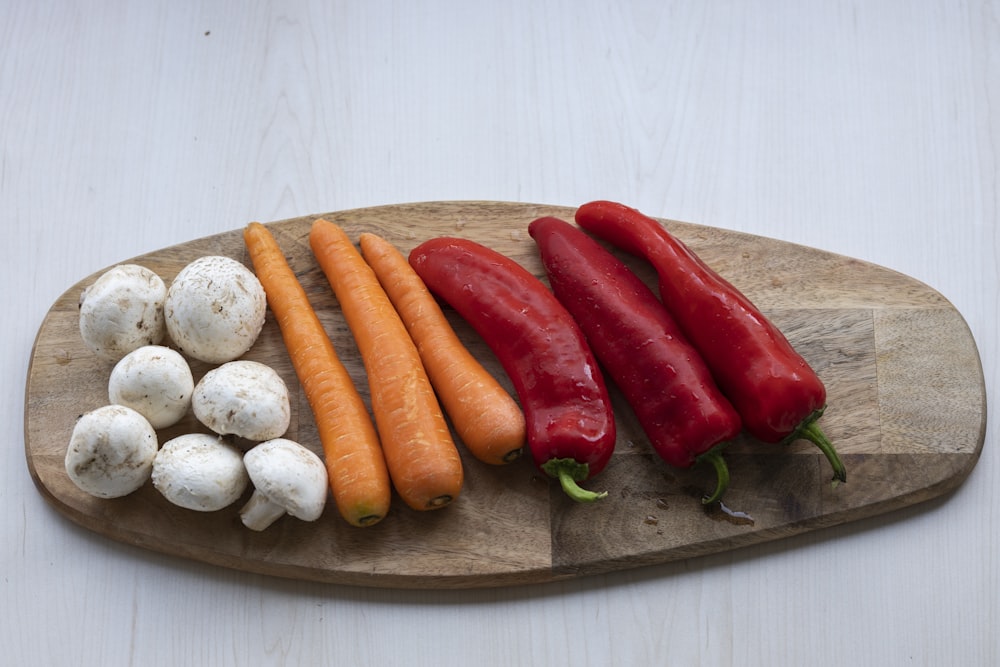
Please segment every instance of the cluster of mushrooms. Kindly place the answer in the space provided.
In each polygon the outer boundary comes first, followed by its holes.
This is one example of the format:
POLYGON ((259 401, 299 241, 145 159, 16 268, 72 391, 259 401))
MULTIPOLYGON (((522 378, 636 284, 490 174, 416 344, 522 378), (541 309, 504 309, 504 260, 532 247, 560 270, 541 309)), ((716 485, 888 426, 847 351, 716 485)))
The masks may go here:
POLYGON ((80 297, 80 331, 85 345, 97 355, 114 363, 108 383, 108 404, 86 413, 76 421, 65 456, 66 474, 80 490, 100 498, 119 498, 136 491, 148 480, 171 504, 201 512, 219 511, 237 501, 252 482, 254 491, 239 513, 243 524, 253 530, 262 531, 286 513, 308 522, 322 515, 328 492, 326 467, 313 451, 283 436, 291 423, 288 387, 273 368, 258 362, 240 358, 252 347, 263 327, 267 300, 257 276, 240 262, 224 256, 205 256, 190 262, 167 286, 157 273, 136 264, 117 265, 100 276, 80 297), (190 411, 210 432, 185 433, 159 445, 157 431, 177 424, 190 411), (188 357, 214 366, 195 384, 188 357), (222 437, 234 436, 253 443, 245 453, 222 437), (174 346, 162 345, 168 335, 174 346))

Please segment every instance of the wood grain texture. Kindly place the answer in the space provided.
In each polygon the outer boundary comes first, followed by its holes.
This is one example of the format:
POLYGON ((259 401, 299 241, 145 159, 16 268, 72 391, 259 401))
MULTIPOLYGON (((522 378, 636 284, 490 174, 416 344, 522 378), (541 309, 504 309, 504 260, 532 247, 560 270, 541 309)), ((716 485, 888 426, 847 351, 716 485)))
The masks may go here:
MULTIPOLYGON (((656 458, 620 395, 612 387, 619 424, 619 443, 609 468, 590 484, 610 491, 608 499, 593 505, 575 505, 525 460, 500 468, 483 465, 463 452, 467 482, 459 502, 442 512, 415 513, 396 500, 389 516, 374 528, 358 529, 343 523, 330 506, 320 521, 311 525, 286 517, 263 533, 248 532, 239 522, 238 505, 206 515, 168 505, 149 484, 127 498, 107 501, 78 492, 63 472, 63 457, 76 417, 105 403, 109 365, 90 354, 79 339, 77 313, 78 295, 102 270, 70 287, 53 305, 37 335, 27 380, 25 412, 25 452, 31 474, 40 492, 69 519, 113 539, 181 557, 281 577, 380 587, 423 588, 489 587, 555 580, 700 556, 852 521, 929 500, 957 487, 975 465, 984 442, 986 409, 983 373, 975 343, 961 315, 938 292, 904 275, 861 261, 771 239, 673 221, 663 222, 767 312, 821 375, 828 388, 830 406, 821 423, 848 466, 848 483, 833 489, 826 460, 808 443, 768 447, 744 437, 727 449, 733 480, 722 507, 704 508, 698 498, 711 483, 710 469, 672 470, 656 458)), ((544 275, 526 225, 541 214, 572 219, 573 209, 540 205, 469 201, 399 205, 326 213, 355 239, 363 230, 382 234, 405 252, 427 237, 449 235, 476 239, 514 258, 537 275, 544 275)), ((368 399, 363 367, 330 288, 309 251, 307 234, 314 215, 270 224, 363 396, 368 399)), ((287 436, 321 453, 310 409, 300 390, 274 322, 270 320, 248 357, 274 366, 289 385, 293 399, 292 424, 287 436)), ((249 264, 239 229, 126 260, 149 266, 168 281, 188 262, 204 254, 224 254, 249 264)), ((468 347, 511 389, 497 361, 469 327, 449 310, 454 325, 468 347)), ((191 417, 159 434, 161 441, 190 430, 205 430, 191 417)), ((648 266, 624 256, 647 281, 653 278, 648 266)), ((192 363, 197 380, 210 366, 192 363)))

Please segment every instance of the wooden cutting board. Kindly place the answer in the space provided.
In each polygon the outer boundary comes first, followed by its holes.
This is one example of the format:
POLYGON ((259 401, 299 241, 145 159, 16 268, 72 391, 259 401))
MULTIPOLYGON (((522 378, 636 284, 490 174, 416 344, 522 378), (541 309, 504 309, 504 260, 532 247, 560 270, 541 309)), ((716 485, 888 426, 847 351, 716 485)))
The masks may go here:
MULTIPOLYGON (((78 297, 108 266, 69 288, 52 306, 37 335, 26 382, 25 449, 29 470, 42 495, 68 519, 110 538, 156 551, 227 567, 282 577, 355 585, 408 588, 473 588, 544 582, 695 557, 785 537, 892 511, 945 494, 959 485, 974 467, 984 442, 986 413, 984 379, 976 345, 963 318, 943 296, 917 280, 869 263, 776 240, 680 222, 663 223, 770 316, 821 375, 828 388, 829 407, 820 424, 837 447, 848 469, 848 483, 833 487, 827 462, 812 445, 804 441, 785 447, 740 440, 725 452, 733 479, 722 506, 704 507, 699 500, 715 479, 710 469, 673 470, 657 458, 614 387, 620 438, 610 466, 587 486, 609 491, 608 498, 591 505, 576 505, 535 469, 526 457, 506 467, 490 467, 465 454, 466 486, 455 504, 438 512, 416 513, 395 500, 391 513, 373 528, 353 528, 340 519, 331 503, 319 521, 308 524, 287 516, 260 534, 243 528, 237 513, 242 503, 208 514, 177 508, 165 502, 149 483, 129 497, 102 501, 79 492, 64 473, 63 458, 76 417, 107 402, 106 383, 111 366, 86 351, 78 332, 78 297)), ((573 209, 520 203, 446 202, 377 207, 292 219, 270 224, 366 401, 367 384, 357 351, 330 289, 309 250, 307 233, 318 216, 340 223, 354 239, 362 230, 382 234, 405 252, 427 238, 446 235, 472 238, 507 254, 538 275, 544 274, 526 226, 537 217, 550 214, 572 221, 573 209)), ((290 387, 294 414, 288 436, 321 453, 312 415, 292 369, 276 325, 269 319, 255 347, 245 356, 275 366, 290 387)), ((240 229, 122 261, 146 265, 169 282, 185 264, 202 255, 222 253, 249 264, 240 229)), ((510 390, 511 385, 491 352, 460 318, 448 311, 462 339, 510 390)), ((202 427, 192 417, 160 433, 160 441, 202 427)), ((623 256, 651 286, 655 275, 643 262, 623 256)), ((195 381, 210 368, 194 362, 195 381)))

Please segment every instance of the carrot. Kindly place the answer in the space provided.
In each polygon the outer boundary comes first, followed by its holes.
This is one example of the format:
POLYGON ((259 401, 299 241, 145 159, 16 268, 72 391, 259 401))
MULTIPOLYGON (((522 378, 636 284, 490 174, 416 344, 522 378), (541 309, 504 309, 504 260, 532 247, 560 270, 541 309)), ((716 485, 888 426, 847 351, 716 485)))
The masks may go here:
POLYGON ((525 417, 516 401, 470 352, 454 331, 434 297, 403 255, 389 242, 376 234, 362 233, 359 240, 363 257, 372 268, 415 343, 432 385, 462 442, 477 459, 495 465, 508 463, 521 456, 526 438, 525 417))
POLYGON ((463 471, 460 457, 415 345, 374 273, 340 227, 328 221, 320 219, 313 223, 309 239, 312 250, 332 286, 357 345, 368 376, 372 408, 392 482, 403 501, 414 510, 429 510, 446 506, 458 496, 463 482, 463 471))
POLYGON ((315 417, 334 500, 342 517, 354 526, 370 526, 381 520, 388 512, 391 499, 391 486, 387 468, 375 428, 367 409, 350 376, 340 360, 305 292, 286 260, 270 231, 260 223, 252 222, 244 230, 244 239, 257 275, 264 288, 268 302, 278 324, 292 363, 315 417))

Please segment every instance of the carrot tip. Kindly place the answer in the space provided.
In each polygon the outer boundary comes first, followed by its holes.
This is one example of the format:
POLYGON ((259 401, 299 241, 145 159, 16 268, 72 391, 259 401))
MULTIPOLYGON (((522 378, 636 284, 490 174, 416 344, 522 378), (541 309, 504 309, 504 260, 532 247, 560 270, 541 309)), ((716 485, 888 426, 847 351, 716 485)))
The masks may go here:
POLYGON ((512 450, 503 455, 502 460, 503 463, 510 463, 518 459, 522 456, 523 452, 523 448, 519 448, 512 450))
POLYGON ((445 506, 451 503, 454 498, 451 494, 443 494, 428 501, 427 506, 428 509, 437 509, 445 506))

